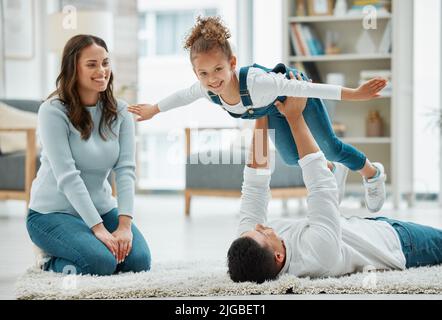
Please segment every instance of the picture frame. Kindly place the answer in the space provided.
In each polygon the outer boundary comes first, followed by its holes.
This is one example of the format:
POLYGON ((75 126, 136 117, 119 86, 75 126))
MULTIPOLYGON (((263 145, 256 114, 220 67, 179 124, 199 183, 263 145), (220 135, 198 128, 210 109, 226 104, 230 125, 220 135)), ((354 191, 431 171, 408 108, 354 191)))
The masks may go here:
POLYGON ((9 59, 28 60, 34 58, 35 44, 35 39, 34 32, 35 28, 34 5, 34 0, 0 0, 2 5, 4 17, 4 45, 5 59, 9 59))
POLYGON ((322 16, 333 15, 333 0, 307 0, 307 7, 308 15, 311 16, 322 16))

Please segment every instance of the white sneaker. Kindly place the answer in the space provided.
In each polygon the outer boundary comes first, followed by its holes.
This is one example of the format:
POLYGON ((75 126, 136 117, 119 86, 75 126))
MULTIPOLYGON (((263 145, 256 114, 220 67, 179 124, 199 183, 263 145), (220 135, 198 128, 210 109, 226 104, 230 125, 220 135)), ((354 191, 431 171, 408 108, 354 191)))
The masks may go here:
POLYGON ((340 204, 345 194, 345 189, 347 176, 349 171, 349 169, 341 163, 333 162, 333 164, 335 168, 333 173, 336 179, 338 188, 339 196, 339 204, 340 204))
POLYGON ((382 207, 386 198, 386 191, 385 186, 386 176, 384 168, 381 163, 371 163, 380 171, 378 176, 374 178, 367 179, 363 178, 363 182, 365 190, 365 202, 368 210, 372 213, 378 212, 382 207))

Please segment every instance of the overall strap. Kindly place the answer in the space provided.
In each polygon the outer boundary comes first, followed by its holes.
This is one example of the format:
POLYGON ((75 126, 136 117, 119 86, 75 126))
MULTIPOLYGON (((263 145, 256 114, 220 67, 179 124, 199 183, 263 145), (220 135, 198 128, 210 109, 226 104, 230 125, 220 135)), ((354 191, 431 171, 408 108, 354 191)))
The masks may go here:
POLYGON ((240 70, 239 76, 240 96, 242 102, 244 107, 254 106, 248 90, 247 85, 247 76, 250 66, 246 66, 248 67, 242 67, 240 70))
POLYGON ((268 68, 255 63, 252 65, 252 67, 261 69, 267 72, 273 71, 272 70, 268 68))
POLYGON ((230 112, 226 109, 225 108, 222 103, 220 97, 214 93, 210 91, 208 91, 208 95, 209 95, 213 103, 220 105, 223 109, 229 113, 232 117, 237 118, 241 117, 241 115, 239 114, 235 114, 230 112))
POLYGON ((209 95, 211 99, 214 103, 222 106, 222 103, 219 96, 214 93, 210 91, 208 91, 208 95, 209 95))

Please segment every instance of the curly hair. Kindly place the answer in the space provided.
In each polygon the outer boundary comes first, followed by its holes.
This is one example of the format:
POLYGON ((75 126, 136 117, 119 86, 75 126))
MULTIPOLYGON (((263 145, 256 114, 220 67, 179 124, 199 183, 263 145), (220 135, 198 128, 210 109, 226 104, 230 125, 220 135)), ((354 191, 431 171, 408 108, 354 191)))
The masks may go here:
POLYGON ((198 16, 195 24, 187 36, 185 41, 184 48, 185 49, 190 51, 190 59, 193 60, 196 54, 201 53, 205 53, 215 49, 221 50, 229 60, 233 55, 232 50, 228 40, 231 36, 230 32, 226 26, 225 26, 220 17, 214 16, 204 17, 198 16))
POLYGON ((235 282, 242 282, 249 281, 258 283, 262 283, 267 280, 273 280, 277 278, 279 271, 279 269, 275 262, 273 252, 270 248, 262 247, 253 239, 249 237, 240 237, 233 242, 230 247, 227 254, 228 264, 228 273, 231 279, 235 282))

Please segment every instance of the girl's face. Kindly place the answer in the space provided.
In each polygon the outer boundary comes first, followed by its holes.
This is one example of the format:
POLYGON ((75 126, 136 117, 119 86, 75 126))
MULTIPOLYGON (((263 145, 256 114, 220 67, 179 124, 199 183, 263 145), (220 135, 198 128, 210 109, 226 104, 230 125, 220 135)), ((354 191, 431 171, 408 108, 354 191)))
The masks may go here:
POLYGON ((234 56, 229 60, 221 50, 214 49, 208 52, 196 54, 193 60, 193 69, 197 77, 205 88, 219 95, 223 93, 229 86, 234 75, 236 66, 236 57, 234 56))
POLYGON ((106 90, 108 85, 111 73, 111 68, 108 54, 104 48, 96 44, 92 44, 82 50, 78 59, 77 68, 78 85, 81 90, 100 93, 106 90))

